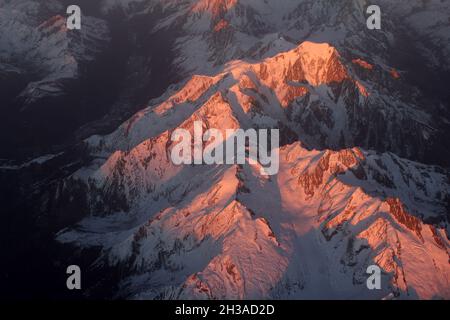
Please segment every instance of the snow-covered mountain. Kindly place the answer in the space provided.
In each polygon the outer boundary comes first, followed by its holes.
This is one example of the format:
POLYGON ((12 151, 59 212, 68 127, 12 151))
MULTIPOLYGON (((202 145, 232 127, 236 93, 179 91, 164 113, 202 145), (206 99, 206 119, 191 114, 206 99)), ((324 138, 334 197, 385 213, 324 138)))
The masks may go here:
POLYGON ((258 63, 264 60, 295 49, 301 42, 327 43, 336 49, 340 57, 348 62, 353 61, 351 78, 371 97, 364 102, 344 103, 345 107, 339 108, 342 88, 346 86, 346 80, 335 88, 330 101, 310 101, 289 105, 292 120, 297 122, 307 134, 316 136, 309 143, 313 147, 334 149, 355 146, 385 151, 392 151, 402 156, 430 163, 448 164, 448 133, 450 129, 450 114, 447 107, 448 95, 445 85, 445 69, 450 63, 445 60, 447 49, 445 38, 447 25, 441 19, 432 24, 427 31, 414 31, 426 19, 417 12, 426 12, 429 16, 439 12, 439 16, 445 16, 450 9, 446 3, 425 3, 420 7, 396 4, 389 1, 381 1, 383 28, 379 31, 369 30, 366 25, 368 1, 309 1, 257 1, 251 0, 229 1, 220 0, 190 1, 123 1, 104 1, 105 12, 120 5, 131 16, 148 14, 154 11, 161 11, 161 19, 154 22, 152 32, 168 32, 175 29, 172 49, 175 53, 171 67, 187 78, 197 75, 214 76, 223 72, 229 62, 240 60, 251 63, 258 63), (417 52, 417 56, 405 56, 398 48, 406 42, 417 52), (408 70, 397 70, 396 62, 403 59, 409 61, 408 70), (433 43, 424 42, 428 34, 434 34, 433 43), (427 86, 432 83, 431 93, 417 86, 427 86), (345 108, 354 108, 358 104, 363 111, 356 109, 340 112, 345 108), (423 50, 424 46, 435 53, 432 57, 423 50), (402 142, 406 137, 412 140, 406 145, 402 142), (339 130, 339 126, 348 127, 350 130, 339 130), (339 122, 331 130, 332 121, 339 122), (419 63, 428 64, 423 69, 419 63), (409 38, 413 33, 419 36, 409 38), (405 81, 397 81, 400 76, 405 81), (307 108, 306 112, 297 109, 307 108), (438 54, 442 59, 437 62, 438 54))
POLYGON ((120 267, 123 277, 118 295, 129 298, 325 298, 382 298, 392 292, 403 297, 417 298, 448 297, 448 240, 443 229, 424 224, 417 216, 432 215, 439 220, 446 213, 445 205, 435 189, 448 190, 448 179, 434 169, 400 159, 390 154, 379 155, 354 149, 339 151, 306 151, 298 142, 280 149, 281 169, 278 175, 269 179, 261 176, 258 169, 250 166, 183 168, 176 170, 163 160, 167 155, 164 146, 168 143, 161 138, 150 150, 148 141, 122 157, 113 156, 94 176, 99 189, 109 194, 104 197, 113 205, 118 190, 134 187, 133 201, 128 211, 87 218, 76 229, 62 232, 57 238, 64 242, 75 242, 82 246, 101 246, 104 250, 99 262, 120 267), (365 269, 372 264, 378 264, 384 271, 382 292, 369 292, 365 286, 365 269))
MULTIPOLYGON (((91 215, 74 228, 65 229, 57 235, 59 241, 77 244, 82 247, 99 246, 103 248, 98 263, 120 268, 122 274, 118 296, 129 298, 205 298, 213 299, 276 298, 382 298, 390 295, 414 298, 449 297, 448 207, 449 189, 448 172, 438 167, 427 166, 400 158, 392 153, 378 153, 354 148, 335 151, 308 148, 309 144, 322 139, 331 144, 335 138, 353 137, 354 119, 383 108, 382 85, 398 80, 388 71, 357 58, 346 62, 335 48, 325 43, 303 42, 298 47, 257 63, 235 61, 227 65, 222 73, 214 76, 195 76, 178 89, 173 89, 107 136, 95 136, 87 140, 92 155, 96 156, 90 167, 82 168, 66 181, 59 193, 63 199, 73 186, 86 190, 86 210, 91 215), (178 127, 193 131, 193 121, 203 121, 205 128, 235 129, 240 128, 281 128, 280 173, 270 178, 262 176, 257 166, 176 166, 170 161, 171 132, 178 127), (365 285, 365 269, 372 264, 378 264, 384 271, 384 290, 376 292, 368 291, 365 285), (358 75, 364 72, 377 74, 370 80, 361 80, 358 75), (306 116, 321 112, 316 118, 306 116)), ((406 124, 417 121, 413 118, 395 124, 394 120, 421 113, 411 104, 409 112, 386 105, 383 112, 393 112, 385 120, 393 125, 377 132, 395 136, 391 128, 421 133, 422 123, 410 130, 406 124)))
POLYGON ((65 1, 0 1, 0 27, 8 32, 0 32, 0 79, 14 79, 13 74, 34 76, 18 95, 23 111, 42 98, 65 96, 88 63, 100 63, 103 51, 122 48, 124 71, 116 81, 117 95, 101 123, 123 123, 106 135, 97 122, 78 129, 79 138, 94 133, 74 147, 19 164, 1 165, 0 170, 17 171, 21 177, 37 176, 21 191, 23 199, 32 199, 34 214, 52 230, 58 229, 54 239, 75 256, 95 257, 89 268, 103 275, 86 290, 87 297, 98 288, 106 288, 113 297, 132 299, 312 299, 450 298, 450 138, 450 104, 445 82, 449 65, 449 3, 444 1, 281 0, 102 0, 94 16, 83 16, 82 33, 69 33, 59 12, 64 12, 65 1), (280 129, 279 172, 272 176, 261 175, 261 164, 229 165, 174 165, 170 156, 174 145, 170 136, 178 127, 192 132, 195 121, 202 121, 205 128, 232 129, 280 129), (369 30, 366 26, 366 7, 378 3, 382 10, 382 30, 369 30), (382 290, 368 290, 366 268, 377 264, 382 270, 382 290), (144 91, 165 92, 142 107, 133 104, 145 97, 144 91), (181 81, 169 86, 171 74, 181 81), (127 120, 122 117, 141 108, 127 120), (126 28, 119 32, 114 23, 126 28))
MULTIPOLYGON (((106 148, 128 150, 160 130, 168 130, 181 123, 183 117, 194 111, 204 100, 191 100, 199 96, 209 100, 211 92, 217 94, 231 105, 238 118, 245 128, 271 125, 281 127, 285 142, 298 139, 311 148, 330 148, 335 149, 356 146, 383 151, 392 151, 402 156, 414 159, 424 159, 432 146, 439 141, 439 126, 445 126, 445 119, 436 122, 426 104, 432 104, 421 97, 417 89, 401 82, 391 68, 365 61, 359 56, 342 56, 338 50, 326 43, 318 43, 306 41, 296 48, 256 63, 240 60, 231 62, 224 67, 225 72, 212 76, 194 76, 176 93, 170 91, 124 124, 114 133, 100 141, 106 148), (178 107, 179 104, 187 104, 186 108, 178 107), (409 143, 404 143, 407 136, 409 143)), ((92 137, 94 142, 99 137, 92 137)))
POLYGON ((2 77, 8 77, 2 73, 16 73, 18 77, 32 79, 18 96, 21 101, 21 108, 25 109, 31 105, 47 98, 62 96, 73 90, 86 64, 95 60, 105 47, 109 40, 109 31, 105 22, 97 18, 87 16, 83 18, 83 28, 77 32, 71 32, 66 27, 66 17, 60 14, 66 10, 59 1, 48 1, 44 2, 28 0, 12 1, 1 0, 0 5, 0 72, 2 77))
POLYGON ((425 56, 431 67, 442 68, 448 71, 450 64, 450 26, 448 13, 450 9, 450 3, 447 1, 434 0, 428 1, 414 0, 416 1, 398 1, 380 0, 374 2, 379 4, 383 7, 389 8, 396 17, 398 23, 401 23, 401 27, 406 27, 407 32, 414 38, 423 56, 425 56))
MULTIPOLYGON (((338 2, 325 0, 315 1, 308 0, 302 1, 283 0, 279 1, 233 0, 189 0, 149 1, 142 0, 134 1, 126 1, 104 0, 104 11, 108 12, 119 7, 131 16, 142 14, 157 10, 163 11, 163 18, 155 22, 153 31, 176 29, 181 30, 178 34, 174 45, 177 55, 174 64, 186 72, 209 74, 218 72, 226 62, 238 59, 259 59, 268 57, 293 48, 299 42, 305 39, 328 42, 335 46, 341 44, 343 48, 351 49, 348 43, 354 44, 352 50, 365 48, 371 42, 362 43, 353 39, 380 37, 385 41, 390 31, 384 31, 374 35, 364 28, 366 19, 364 9, 367 3, 365 0, 355 1, 342 1, 338 2)), ((382 49, 373 45, 373 49, 382 49)), ((368 55, 370 50, 364 50, 368 55)))

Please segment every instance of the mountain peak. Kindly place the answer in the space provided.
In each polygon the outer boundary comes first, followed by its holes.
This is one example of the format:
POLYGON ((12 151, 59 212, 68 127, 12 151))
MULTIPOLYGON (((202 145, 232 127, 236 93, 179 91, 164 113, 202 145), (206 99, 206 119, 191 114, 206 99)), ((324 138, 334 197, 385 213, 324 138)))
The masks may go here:
POLYGON ((297 51, 302 55, 308 55, 316 59, 323 59, 327 60, 330 59, 333 54, 336 53, 336 49, 334 47, 327 43, 318 43, 310 41, 305 41, 300 44, 296 50, 297 51))

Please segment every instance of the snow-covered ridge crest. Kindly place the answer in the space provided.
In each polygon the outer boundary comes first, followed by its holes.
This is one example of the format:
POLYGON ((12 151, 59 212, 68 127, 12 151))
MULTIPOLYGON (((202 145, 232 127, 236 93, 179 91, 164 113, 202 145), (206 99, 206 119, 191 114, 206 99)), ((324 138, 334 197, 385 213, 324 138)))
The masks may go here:
MULTIPOLYGON (((448 264, 450 243, 443 228, 427 225, 410 213, 405 204, 414 211, 438 213, 440 208, 406 196, 424 183, 421 179, 434 179, 430 184, 447 183, 444 176, 412 163, 409 171, 419 176, 409 181, 409 187, 402 186, 407 176, 395 177, 390 183, 383 170, 392 160, 399 167, 406 165, 404 160, 362 151, 357 148, 338 151, 308 151, 297 143, 285 146, 280 151, 280 174, 271 178, 260 176, 257 166, 225 166, 183 167, 176 171, 160 171, 161 165, 169 162, 158 156, 159 150, 166 145, 164 141, 151 147, 139 149, 139 153, 120 154, 120 175, 108 173, 105 177, 111 182, 121 179, 124 187, 112 188, 121 195, 130 186, 140 195, 137 202, 133 202, 128 215, 121 212, 103 217, 86 218, 77 229, 62 231, 57 238, 63 242, 77 241, 81 246, 99 245, 104 248, 101 262, 120 267, 124 275, 119 296, 136 299, 157 298, 170 299, 174 298, 239 299, 252 298, 351 297, 357 294, 361 297, 381 298, 391 293, 406 298, 448 297, 448 282, 450 275, 448 264), (376 262, 384 271, 382 292, 368 291, 365 287, 365 268, 376 262), (148 179, 153 183, 162 182, 155 188, 147 188, 139 182, 148 179), (163 175, 147 176, 155 170, 163 175), (154 159, 147 165, 147 157, 154 159)), ((417 194, 431 201, 432 197, 426 189, 417 194)))
POLYGON ((366 61, 357 56, 342 56, 331 44, 306 41, 294 48, 258 62, 239 60, 228 63, 221 72, 213 76, 199 75, 194 76, 180 86, 173 87, 161 97, 150 102, 149 106, 124 123, 113 133, 105 137, 95 136, 87 140, 93 152, 106 156, 118 149, 125 151, 131 149, 149 137, 170 129, 174 129, 209 100, 213 95, 220 93, 230 105, 244 127, 275 127, 279 121, 290 131, 289 136, 297 135, 300 140, 316 148, 341 148, 350 145, 358 145, 373 149, 375 140, 380 150, 384 151, 388 148, 404 156, 417 156, 425 153, 426 145, 423 138, 429 139, 434 137, 433 123, 428 115, 422 111, 415 101, 408 101, 410 96, 403 97, 399 93, 395 99, 389 101, 386 96, 403 85, 403 81, 392 76, 391 69, 377 64, 373 61, 366 61), (407 148, 402 142, 401 137, 406 134, 410 135, 417 145, 424 147, 415 149, 407 148), (395 125, 389 122, 394 119, 395 125), (421 115, 420 122, 417 115, 421 115))
MULTIPOLYGON (((230 90, 230 94, 234 94, 244 112, 256 112, 255 108, 247 109, 247 103, 256 104, 256 98, 245 92, 250 91, 258 92, 264 100, 269 99, 267 89, 272 91, 280 106, 287 107, 297 98, 307 94, 311 86, 317 87, 323 84, 339 83, 350 78, 345 67, 342 63, 339 55, 335 48, 325 43, 304 42, 297 47, 287 52, 279 54, 260 63, 255 63, 243 61, 232 61, 224 67, 224 72, 214 76, 207 76, 195 75, 176 91, 169 91, 162 97, 153 101, 149 107, 141 111, 123 124, 117 131, 106 137, 94 136, 87 140, 93 149, 106 151, 118 148, 124 150, 129 149, 164 129, 173 128, 208 100, 216 92, 224 92, 230 90)), ((360 89, 354 82, 355 88, 360 89)))

